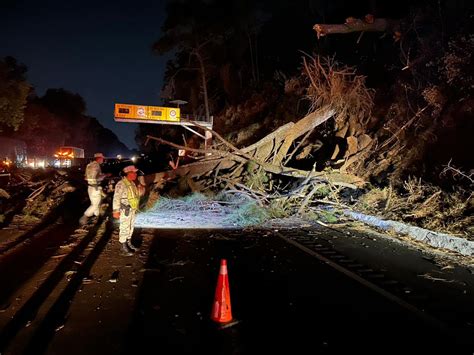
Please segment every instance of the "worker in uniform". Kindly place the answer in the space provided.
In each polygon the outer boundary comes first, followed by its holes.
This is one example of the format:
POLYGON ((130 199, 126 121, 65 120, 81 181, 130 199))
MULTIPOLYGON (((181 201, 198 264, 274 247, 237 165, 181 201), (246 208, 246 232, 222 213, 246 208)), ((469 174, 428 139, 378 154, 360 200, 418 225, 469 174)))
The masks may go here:
POLYGON ((88 184, 88 194, 91 204, 87 210, 84 213, 80 220, 80 224, 82 225, 86 224, 89 218, 93 216, 99 217, 100 211, 100 206, 102 199, 102 191, 101 182, 107 175, 102 173, 100 165, 104 162, 104 155, 101 153, 94 153, 94 161, 90 162, 87 166, 85 172, 85 179, 88 184))
POLYGON ((132 237, 136 215, 139 205, 140 197, 144 195, 145 190, 144 185, 140 184, 137 186, 136 182, 138 169, 133 165, 129 165, 124 168, 122 172, 126 175, 116 184, 113 200, 113 217, 119 220, 119 241, 121 244, 121 250, 126 255, 130 255, 135 251, 139 249, 132 244, 132 237))

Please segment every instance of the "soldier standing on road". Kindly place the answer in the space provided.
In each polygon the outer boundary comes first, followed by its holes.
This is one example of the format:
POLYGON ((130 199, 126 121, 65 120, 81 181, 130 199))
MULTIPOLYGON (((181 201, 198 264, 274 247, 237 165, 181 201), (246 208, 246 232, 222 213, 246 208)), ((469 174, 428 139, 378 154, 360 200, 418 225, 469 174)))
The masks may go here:
POLYGON ((86 168, 85 174, 85 178, 88 184, 88 193, 91 204, 87 210, 84 213, 80 220, 80 224, 83 225, 87 223, 88 219, 94 215, 94 216, 98 217, 100 212, 100 206, 102 198, 102 189, 100 184, 106 175, 102 174, 100 164, 104 163, 104 155, 101 153, 95 153, 94 156, 95 160, 88 164, 86 168))
POLYGON ((119 219, 120 224, 119 231, 119 240, 121 244, 121 250, 126 255, 131 255, 132 252, 138 250, 138 248, 134 246, 131 240, 134 228, 136 212, 138 210, 140 197, 144 194, 144 186, 140 184, 138 188, 135 182, 137 179, 137 170, 134 165, 129 165, 122 170, 127 175, 122 180, 117 183, 115 187, 115 191, 113 199, 113 216, 115 219, 119 219))

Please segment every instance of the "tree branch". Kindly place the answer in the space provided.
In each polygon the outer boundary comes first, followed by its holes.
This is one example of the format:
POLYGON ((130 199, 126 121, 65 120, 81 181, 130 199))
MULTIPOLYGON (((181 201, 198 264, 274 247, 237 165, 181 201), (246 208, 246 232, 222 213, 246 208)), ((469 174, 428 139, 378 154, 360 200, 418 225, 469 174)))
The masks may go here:
POLYGON ((364 20, 349 17, 344 24, 315 24, 313 27, 317 34, 318 39, 323 36, 334 34, 344 34, 354 32, 392 32, 396 34, 400 29, 400 21, 396 20, 380 18, 375 19, 369 15, 368 14, 364 20))

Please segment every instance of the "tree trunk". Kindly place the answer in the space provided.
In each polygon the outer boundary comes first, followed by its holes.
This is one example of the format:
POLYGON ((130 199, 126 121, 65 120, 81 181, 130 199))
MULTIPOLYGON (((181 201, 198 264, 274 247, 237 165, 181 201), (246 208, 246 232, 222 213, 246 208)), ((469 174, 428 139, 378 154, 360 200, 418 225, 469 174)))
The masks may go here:
POLYGON ((256 81, 257 82, 255 65, 254 62, 253 46, 252 44, 250 32, 247 29, 247 35, 249 44, 251 63, 251 67, 252 77, 255 85, 256 81))
POLYGON ((210 114, 208 98, 207 87, 207 82, 204 64, 202 57, 198 50, 195 50, 194 53, 199 62, 199 63, 201 70, 202 84, 203 88, 204 100, 206 117, 206 121, 210 122, 210 114))
POLYGON ((312 130, 319 125, 325 122, 335 114, 335 111, 329 107, 325 106, 317 111, 313 112, 297 122, 295 124, 288 133, 283 143, 277 153, 273 161, 273 164, 279 164, 283 162, 289 149, 293 143, 295 139, 308 132, 312 130))
POLYGON ((364 20, 352 18, 348 18, 344 24, 315 24, 313 27, 317 34, 318 38, 326 35, 335 34, 342 34, 354 32, 364 32, 368 31, 375 32, 395 32, 399 31, 400 22, 396 20, 379 18, 381 19, 374 19, 368 14, 364 20))

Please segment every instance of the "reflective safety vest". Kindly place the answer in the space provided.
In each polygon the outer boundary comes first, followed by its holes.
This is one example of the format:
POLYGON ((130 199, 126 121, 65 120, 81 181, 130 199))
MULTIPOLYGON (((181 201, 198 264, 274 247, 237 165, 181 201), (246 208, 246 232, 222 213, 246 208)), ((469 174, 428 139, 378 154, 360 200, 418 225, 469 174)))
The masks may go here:
POLYGON ((126 178, 124 178, 123 181, 127 189, 127 198, 131 208, 135 210, 137 210, 139 206, 139 201, 140 199, 137 187, 136 187, 135 183, 134 183, 130 181, 126 178))

